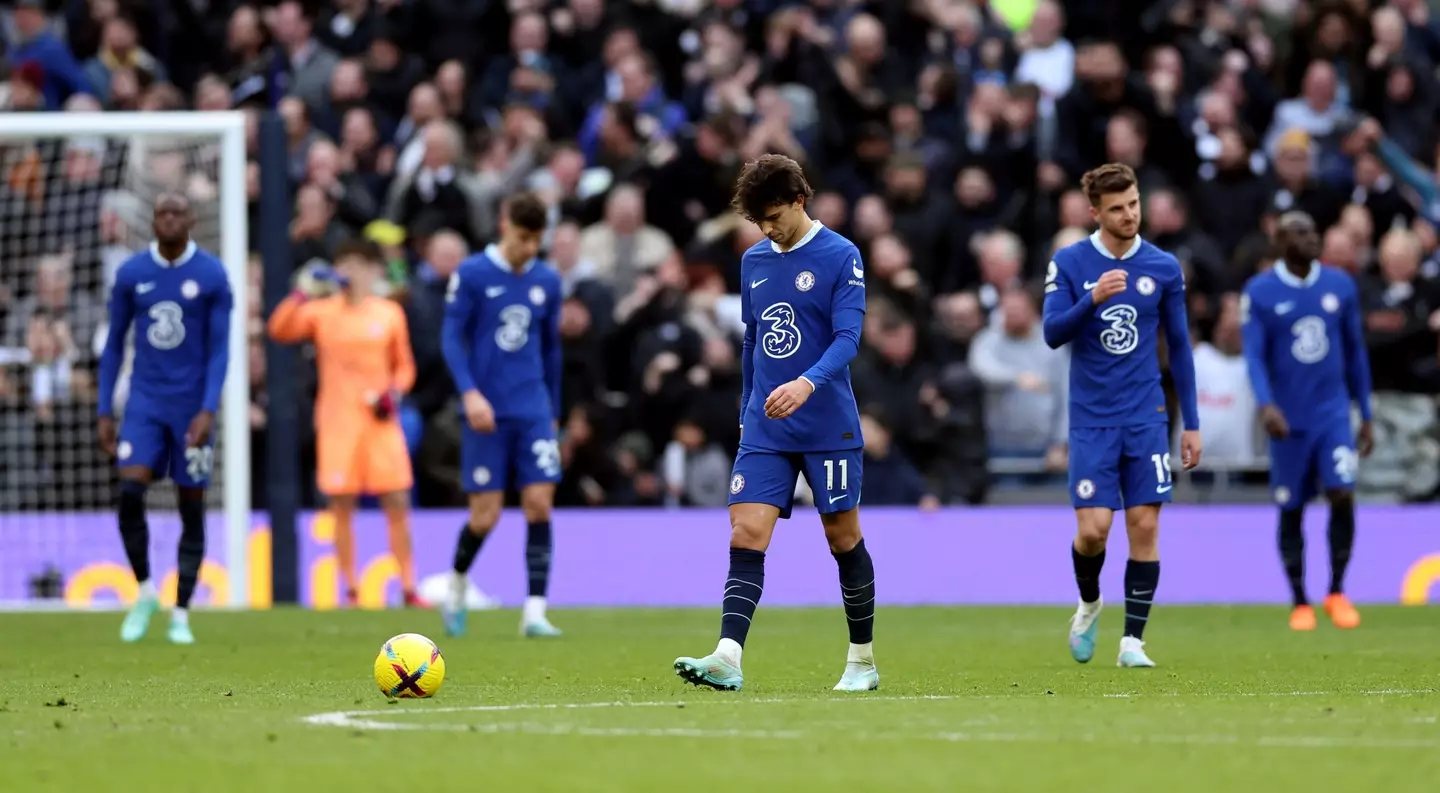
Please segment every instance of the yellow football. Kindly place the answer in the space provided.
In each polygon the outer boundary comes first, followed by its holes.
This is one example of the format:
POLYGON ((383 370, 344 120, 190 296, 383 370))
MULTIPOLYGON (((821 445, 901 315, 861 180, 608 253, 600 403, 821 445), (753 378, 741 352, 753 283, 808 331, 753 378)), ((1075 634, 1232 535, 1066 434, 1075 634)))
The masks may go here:
POLYGON ((375 661, 374 668, 374 678, 381 692, 389 698, 427 698, 434 695, 442 686, 445 675, 445 662, 437 645, 425 636, 413 633, 404 633, 396 636, 384 643, 375 661))

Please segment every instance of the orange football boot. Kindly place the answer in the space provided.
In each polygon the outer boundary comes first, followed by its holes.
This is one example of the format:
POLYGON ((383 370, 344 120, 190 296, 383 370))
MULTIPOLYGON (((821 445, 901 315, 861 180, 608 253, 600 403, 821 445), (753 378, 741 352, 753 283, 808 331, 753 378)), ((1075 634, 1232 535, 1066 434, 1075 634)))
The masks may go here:
POLYGON ((1312 631, 1316 629, 1317 625, 1317 619, 1314 609, 1309 605, 1301 605, 1296 607, 1291 611, 1289 622, 1291 629, 1297 631, 1312 631))
POLYGON ((1328 596, 1324 602, 1324 609, 1336 627, 1342 629, 1353 629, 1359 627, 1361 620, 1359 612, 1344 594, 1336 593, 1328 596))

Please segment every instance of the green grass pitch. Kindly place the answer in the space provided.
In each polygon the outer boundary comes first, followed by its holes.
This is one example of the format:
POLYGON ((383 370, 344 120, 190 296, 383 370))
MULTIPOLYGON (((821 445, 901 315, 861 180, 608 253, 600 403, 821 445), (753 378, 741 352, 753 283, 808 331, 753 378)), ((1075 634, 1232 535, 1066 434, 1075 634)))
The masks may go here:
POLYGON ((747 690, 726 694, 687 687, 671 671, 672 658, 712 650, 718 621, 714 611, 561 611, 553 616, 568 635, 545 642, 518 638, 515 612, 476 613, 467 639, 445 640, 435 615, 421 611, 198 613, 192 619, 200 644, 182 649, 165 644, 162 613, 145 641, 129 647, 118 642, 119 614, 5 614, 0 623, 9 650, 0 665, 0 791, 309 792, 344 791, 621 792, 732 790, 747 793, 826 791, 987 791, 1160 790, 1164 793, 1440 791, 1440 621, 1434 608, 1370 607, 1360 630, 1292 634, 1278 608, 1165 608, 1152 616, 1148 647, 1160 668, 1122 671, 1113 665, 1122 615, 1107 610, 1095 661, 1077 666, 1066 653, 1067 610, 1005 608, 881 609, 876 628, 882 690, 866 696, 830 692, 843 666, 846 626, 841 610, 760 610, 746 653, 747 690), (448 680, 433 700, 387 703, 371 682, 371 662, 384 639, 409 630, 437 638, 448 662, 448 680))

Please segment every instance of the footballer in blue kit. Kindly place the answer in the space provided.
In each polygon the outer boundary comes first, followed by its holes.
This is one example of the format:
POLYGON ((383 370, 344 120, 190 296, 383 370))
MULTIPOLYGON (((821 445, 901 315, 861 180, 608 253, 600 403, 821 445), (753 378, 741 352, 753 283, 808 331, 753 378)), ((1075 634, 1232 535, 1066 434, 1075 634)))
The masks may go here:
POLYGON ((1270 269, 1249 279, 1241 299, 1243 351, 1263 426, 1270 437, 1271 492, 1280 510, 1278 541, 1282 562, 1292 590, 1293 602, 1290 623, 1294 630, 1308 631, 1316 628, 1316 617, 1305 592, 1303 506, 1322 488, 1330 506, 1329 540, 1331 579, 1324 609, 1338 628, 1358 628, 1360 615, 1342 591, 1355 535, 1354 489, 1359 459, 1369 454, 1373 443, 1370 370, 1356 286, 1348 272, 1319 264, 1320 239, 1314 221, 1303 212, 1290 212, 1279 218, 1276 236, 1283 258, 1270 269), (1351 403, 1358 405, 1361 421, 1358 443, 1352 433, 1351 403))
POLYGON ((458 538, 450 594, 440 606, 447 630, 452 636, 464 633, 469 570, 485 539, 498 522, 507 488, 512 485, 519 491, 527 526, 528 595, 522 611, 521 633, 528 637, 552 637, 561 635, 545 615, 552 546, 551 515, 556 484, 561 480, 561 460, 557 437, 562 359, 559 331, 561 292, 559 274, 537 258, 548 221, 547 207, 535 194, 523 193, 508 198, 502 215, 500 241, 464 261, 449 282, 441 343, 447 366, 462 398, 461 483, 469 498, 469 517, 458 538))
POLYGON ((205 552, 205 491, 212 471, 214 417, 219 408, 229 359, 229 334, 233 297, 224 263, 189 239, 195 218, 187 196, 165 192, 154 202, 154 244, 121 264, 109 298, 109 327, 99 366, 98 433, 102 447, 117 458, 120 482, 118 522, 127 556, 140 591, 121 628, 122 639, 130 643, 143 637, 160 602, 149 566, 145 492, 153 482, 169 477, 178 487, 182 531, 178 546, 178 586, 168 639, 177 644, 194 643, 187 614, 205 552), (123 418, 117 427, 113 400, 124 362, 127 336, 134 326, 134 354, 123 418))
POLYGON ((741 307, 746 329, 742 350, 741 439, 730 482, 730 566, 722 598, 721 637, 714 653, 701 658, 681 657, 673 662, 677 674, 689 682, 727 691, 742 688, 741 653, 763 589, 765 555, 778 520, 790 516, 798 476, 807 480, 837 565, 850 639, 844 671, 835 691, 868 691, 880 685, 872 648, 875 601, 874 567, 860 531, 858 508, 861 498, 863 437, 848 368, 858 349, 865 309, 864 267, 855 244, 809 217, 805 207, 813 193, 798 162, 780 155, 765 155, 747 164, 739 176, 732 205, 736 212, 759 226, 768 239, 748 249, 741 261, 741 307))
POLYGON ((1162 331, 1167 342, 1170 368, 1182 415, 1181 460, 1186 471, 1197 465, 1201 454, 1194 365, 1190 341, 1183 274, 1176 257, 1140 239, 1140 197, 1134 171, 1123 164, 1108 164, 1087 172, 1081 182, 1099 229, 1089 238, 1056 252, 1046 276, 1043 330, 1047 344, 1054 349, 1070 344, 1069 487, 1078 527, 1071 554, 1080 600, 1069 631, 1071 657, 1084 664, 1093 657, 1102 600, 1098 585, 1114 511, 1124 509, 1130 553, 1125 572, 1125 628, 1117 663, 1122 667, 1154 667, 1144 648, 1143 635, 1159 580, 1158 517, 1173 488, 1168 413, 1156 343, 1162 331))

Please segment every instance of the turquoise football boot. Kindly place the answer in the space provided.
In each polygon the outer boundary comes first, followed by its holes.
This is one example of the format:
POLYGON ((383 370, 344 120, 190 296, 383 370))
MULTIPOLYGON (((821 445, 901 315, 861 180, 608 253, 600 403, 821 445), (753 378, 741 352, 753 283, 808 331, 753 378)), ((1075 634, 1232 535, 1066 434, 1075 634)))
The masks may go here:
POLYGON ((464 604, 456 605, 450 602, 442 602, 440 611, 446 634, 451 637, 461 637, 465 635, 467 627, 467 618, 468 612, 464 604))
POLYGON ((674 668, 677 675, 688 682, 697 686, 706 686, 717 690, 738 691, 743 687, 743 675, 740 667, 717 654, 712 654, 702 658, 679 657, 674 661, 674 668))
POLYGON ((848 664, 840 680, 834 687, 833 691, 852 692, 858 692, 873 691, 879 688, 880 679, 876 666, 870 665, 848 664))
POLYGON ((1153 668, 1157 665, 1150 659, 1144 650, 1144 642, 1134 637, 1127 636, 1122 638, 1120 645, 1120 651, 1117 661, 1117 666, 1124 668, 1153 668))
POLYGON ((1069 646, 1072 657, 1079 663, 1088 663, 1094 655, 1098 630, 1098 619, 1103 607, 1103 598, 1098 598, 1094 603, 1080 602, 1076 612, 1072 617, 1069 635, 1069 646))
POLYGON ((545 616, 533 619, 527 620, 522 623, 521 630, 522 635, 527 638, 556 638, 562 636, 563 632, 551 624, 545 616))
POLYGON ((121 634, 122 641, 129 643, 138 641, 146 635, 151 619, 159 607, 158 598, 141 595, 134 603, 128 613, 122 625, 121 634))
POLYGON ((195 639, 188 622, 184 620, 172 620, 169 627, 168 634, 168 639, 172 644, 181 645, 191 645, 195 643, 195 639))

